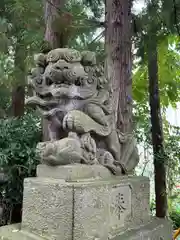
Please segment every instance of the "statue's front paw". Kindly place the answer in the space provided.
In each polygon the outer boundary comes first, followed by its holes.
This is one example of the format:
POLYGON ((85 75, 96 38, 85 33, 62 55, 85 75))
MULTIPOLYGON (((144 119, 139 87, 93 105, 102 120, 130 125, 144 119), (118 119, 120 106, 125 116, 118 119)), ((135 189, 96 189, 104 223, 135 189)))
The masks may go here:
POLYGON ((96 152, 96 145, 95 140, 91 137, 90 133, 85 133, 87 134, 82 135, 81 139, 82 149, 83 147, 86 151, 91 152, 95 154, 96 152))
POLYGON ((72 111, 68 113, 67 113, 64 118, 63 121, 63 129, 65 130, 72 131, 80 133, 83 133, 84 131, 81 121, 80 115, 78 111, 72 111))
POLYGON ((89 164, 93 164, 98 163, 96 157, 96 145, 95 140, 91 137, 90 133, 86 133, 81 136, 81 146, 83 150, 83 154, 85 159, 87 159, 87 161, 89 164))
POLYGON ((69 113, 67 114, 66 114, 63 120, 63 129, 66 130, 73 131, 75 127, 75 117, 69 113))

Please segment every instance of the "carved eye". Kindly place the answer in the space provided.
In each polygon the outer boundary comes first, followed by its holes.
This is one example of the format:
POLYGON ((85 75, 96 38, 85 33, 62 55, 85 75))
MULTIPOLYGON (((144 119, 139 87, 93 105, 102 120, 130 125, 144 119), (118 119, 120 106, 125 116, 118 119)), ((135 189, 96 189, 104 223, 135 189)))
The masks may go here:
POLYGON ((56 65, 58 66, 55 66, 55 69, 60 70, 61 70, 60 66, 56 65))

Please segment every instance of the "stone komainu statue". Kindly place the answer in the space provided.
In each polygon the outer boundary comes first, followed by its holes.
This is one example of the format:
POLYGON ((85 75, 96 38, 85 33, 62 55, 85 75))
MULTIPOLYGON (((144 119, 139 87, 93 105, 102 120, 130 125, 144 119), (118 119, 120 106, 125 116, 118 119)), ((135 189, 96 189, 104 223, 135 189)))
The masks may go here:
POLYGON ((36 67, 32 69, 28 79, 29 84, 34 88, 34 96, 29 98, 26 103, 29 105, 35 105, 41 113, 43 117, 47 119, 49 123, 48 129, 49 133, 50 141, 39 143, 37 149, 43 163, 54 166, 74 163, 91 164, 101 164, 106 167, 114 174, 119 175, 123 173, 132 173, 139 160, 135 141, 133 135, 130 134, 126 135, 119 132, 116 128, 112 111, 110 91, 109 83, 104 75, 103 68, 96 65, 96 57, 94 53, 88 51, 80 52, 76 50, 64 48, 65 49, 54 49, 46 55, 42 54, 35 55, 35 61, 36 67))

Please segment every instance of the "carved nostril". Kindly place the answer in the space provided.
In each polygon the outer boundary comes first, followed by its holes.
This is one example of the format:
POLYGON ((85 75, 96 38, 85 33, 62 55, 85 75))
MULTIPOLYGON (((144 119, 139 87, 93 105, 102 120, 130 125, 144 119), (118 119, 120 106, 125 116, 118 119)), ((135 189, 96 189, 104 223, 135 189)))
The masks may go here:
POLYGON ((53 84, 53 80, 52 82, 51 78, 47 77, 46 76, 45 81, 47 86, 49 86, 53 84))
POLYGON ((75 81, 75 85, 77 86, 81 86, 81 78, 79 76, 75 81))

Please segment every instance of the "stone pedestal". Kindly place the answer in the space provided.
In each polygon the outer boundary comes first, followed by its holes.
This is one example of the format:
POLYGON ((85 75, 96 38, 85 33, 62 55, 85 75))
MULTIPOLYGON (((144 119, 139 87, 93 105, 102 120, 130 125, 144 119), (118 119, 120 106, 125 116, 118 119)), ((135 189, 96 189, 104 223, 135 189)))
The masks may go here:
POLYGON ((113 176, 101 166, 95 166, 76 165, 72 166, 67 166, 56 168, 56 172, 47 166, 39 166, 37 172, 38 177, 25 179, 24 186, 23 213, 21 226, 10 226, 8 232, 6 227, 0 229, 0 234, 8 239, 26 239, 76 240, 93 240, 97 239, 101 240, 114 239, 138 240, 142 239, 157 240, 168 240, 172 238, 172 231, 170 222, 164 220, 152 219, 150 215, 149 202, 149 182, 148 178, 142 177, 117 177, 113 176), (16 234, 20 238, 15 238, 16 234))

